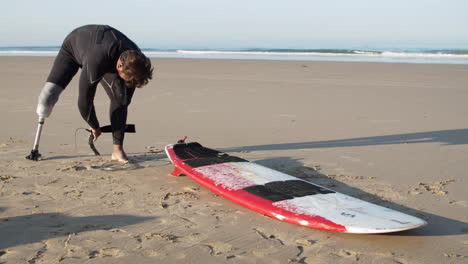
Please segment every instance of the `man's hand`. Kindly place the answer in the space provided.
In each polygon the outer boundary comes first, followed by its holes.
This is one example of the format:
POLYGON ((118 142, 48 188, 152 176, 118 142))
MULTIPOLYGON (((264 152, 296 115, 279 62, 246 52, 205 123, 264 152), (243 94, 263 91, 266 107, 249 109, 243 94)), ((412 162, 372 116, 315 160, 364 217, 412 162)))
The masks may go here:
POLYGON ((102 132, 100 128, 96 129, 94 129, 90 128, 91 132, 93 136, 94 137, 93 142, 96 142, 97 138, 102 134, 102 132))

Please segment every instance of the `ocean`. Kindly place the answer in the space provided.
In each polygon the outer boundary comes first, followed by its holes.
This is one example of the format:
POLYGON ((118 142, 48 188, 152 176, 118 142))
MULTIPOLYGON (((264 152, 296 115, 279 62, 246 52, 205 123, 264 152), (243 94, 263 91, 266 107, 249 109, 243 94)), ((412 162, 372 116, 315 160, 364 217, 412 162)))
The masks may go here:
MULTIPOLYGON (((157 58, 188 58, 211 59, 249 59, 272 60, 322 61, 340 61, 363 62, 404 63, 439 64, 468 64, 468 49, 441 49, 417 48, 405 49, 401 48, 395 49, 289 49, 249 48, 243 49, 172 49, 142 48, 142 50, 148 57, 157 58)), ((60 48, 59 46, 31 46, 27 47, 0 47, 0 56, 55 56, 60 48)))

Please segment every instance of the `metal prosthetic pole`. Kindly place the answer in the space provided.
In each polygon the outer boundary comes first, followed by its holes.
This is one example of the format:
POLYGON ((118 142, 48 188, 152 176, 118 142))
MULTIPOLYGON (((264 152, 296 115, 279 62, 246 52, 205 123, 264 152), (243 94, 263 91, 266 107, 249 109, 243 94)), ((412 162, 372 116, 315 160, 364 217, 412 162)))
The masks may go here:
POLYGON ((36 161, 40 160, 41 156, 38 149, 39 145, 39 142, 43 125, 46 117, 49 117, 52 111, 54 106, 58 100, 61 93, 64 89, 60 86, 56 84, 50 82, 46 82, 39 95, 37 108, 36 112, 39 117, 38 122, 38 126, 33 148, 30 154, 25 158, 36 161))
POLYGON ((39 147, 39 143, 42 129, 45 119, 44 117, 40 117, 38 121, 38 125, 36 134, 33 148, 28 156, 26 156, 26 159, 37 161, 40 160, 41 156, 38 149, 39 147))

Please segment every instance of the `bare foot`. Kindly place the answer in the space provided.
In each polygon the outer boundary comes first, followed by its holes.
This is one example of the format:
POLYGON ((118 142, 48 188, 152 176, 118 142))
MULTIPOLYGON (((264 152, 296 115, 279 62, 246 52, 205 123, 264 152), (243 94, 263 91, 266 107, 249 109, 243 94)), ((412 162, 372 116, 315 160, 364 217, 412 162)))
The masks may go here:
POLYGON ((129 163, 128 158, 121 145, 114 145, 113 147, 112 158, 110 158, 114 161, 117 161, 123 163, 129 163))

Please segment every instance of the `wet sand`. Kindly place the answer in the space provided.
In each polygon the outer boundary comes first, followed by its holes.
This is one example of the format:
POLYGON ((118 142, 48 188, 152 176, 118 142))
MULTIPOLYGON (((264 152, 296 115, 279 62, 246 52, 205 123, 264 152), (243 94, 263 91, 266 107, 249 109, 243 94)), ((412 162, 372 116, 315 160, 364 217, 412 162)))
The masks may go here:
MULTIPOLYGON (((155 79, 146 87, 136 92, 129 110, 128 123, 136 124, 137 134, 126 134, 125 149, 138 166, 132 170, 108 170, 112 141, 108 134, 102 135, 96 145, 103 156, 95 157, 87 145, 87 133, 80 130, 75 134, 76 128, 87 128, 77 109, 77 77, 67 88, 44 127, 40 148, 45 160, 34 162, 24 159, 31 149, 36 129, 35 109, 39 92, 53 62, 50 57, 0 57, 0 103, 2 128, 0 132, 0 263, 291 263, 466 263, 468 259, 468 118, 468 65, 451 65, 229 60, 154 59, 155 79), (423 218, 430 224, 420 229, 385 235, 361 235, 343 234, 305 228, 262 216, 213 194, 186 177, 170 176, 172 167, 162 150, 166 144, 174 143, 184 136, 203 144, 365 200, 423 218)), ((99 86, 95 101, 100 124, 108 124, 108 98, 99 86)))

